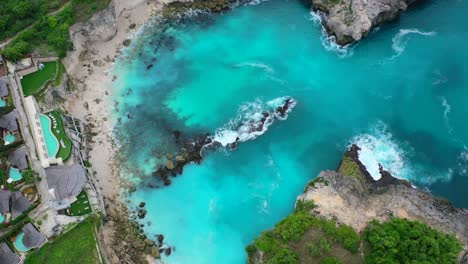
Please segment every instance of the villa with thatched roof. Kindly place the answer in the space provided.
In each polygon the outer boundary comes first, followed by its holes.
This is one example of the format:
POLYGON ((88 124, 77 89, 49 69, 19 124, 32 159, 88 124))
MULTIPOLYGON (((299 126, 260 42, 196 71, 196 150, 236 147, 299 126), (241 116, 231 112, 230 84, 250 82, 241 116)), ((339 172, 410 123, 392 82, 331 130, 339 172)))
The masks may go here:
POLYGON ((13 219, 18 217, 24 212, 30 208, 28 207, 32 206, 32 204, 28 199, 28 198, 24 196, 21 192, 13 192, 11 198, 11 211, 13 218, 13 219))
POLYGON ((30 249, 34 248, 38 248, 42 246, 46 241, 46 237, 41 233, 30 223, 27 223, 22 229, 23 233, 24 231, 23 244, 30 249))
POLYGON ((16 264, 21 263, 21 260, 19 256, 5 243, 0 243, 0 263, 3 264, 16 264))
POLYGON ((8 85, 8 81, 7 77, 0 77, 0 97, 3 98, 8 96, 9 94, 8 85))
POLYGON ((27 148, 24 145, 14 150, 8 154, 8 161, 11 165, 12 166, 20 170, 24 170, 28 168, 27 152, 27 148))
POLYGON ((0 117, 0 128, 2 128, 10 132, 14 132, 18 131, 17 114, 17 113, 15 110, 11 111, 11 112, 0 117))
POLYGON ((57 202, 56 207, 57 210, 64 209, 70 206, 71 203, 75 200, 78 195, 82 190, 86 182, 86 173, 84 169, 80 164, 75 163, 70 166, 53 166, 46 169, 46 176, 50 194, 54 197, 57 202))
POLYGON ((7 190, 0 190, 0 214, 5 214, 10 212, 10 203, 11 191, 7 190))

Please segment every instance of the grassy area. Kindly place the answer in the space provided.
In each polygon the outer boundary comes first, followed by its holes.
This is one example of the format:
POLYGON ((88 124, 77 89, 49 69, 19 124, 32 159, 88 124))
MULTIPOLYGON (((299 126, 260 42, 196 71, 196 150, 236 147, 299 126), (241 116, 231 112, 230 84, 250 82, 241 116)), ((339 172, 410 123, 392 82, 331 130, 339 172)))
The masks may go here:
POLYGON ((57 153, 56 157, 58 158, 62 158, 63 162, 69 159, 71 155, 72 151, 72 143, 71 141, 66 134, 63 125, 63 121, 61 115, 56 111, 52 111, 45 114, 47 116, 52 120, 52 132, 59 142, 59 150, 57 153))
POLYGON ((34 94, 40 90, 48 81, 54 79, 56 75, 57 71, 57 62, 44 62, 44 68, 33 73, 27 75, 22 78, 21 83, 23 90, 24 96, 29 96, 34 94))
POLYGON ((63 74, 65 71, 65 67, 61 61, 60 60, 56 63, 58 63, 58 66, 57 75, 55 79, 52 83, 53 86, 59 86, 61 83, 63 74))
POLYGON ((80 216, 89 214, 93 211, 89 202, 87 193, 83 190, 77 197, 77 200, 71 204, 70 209, 70 214, 73 216, 80 216))
POLYGON ((346 176, 356 177, 358 179, 362 182, 366 181, 365 180, 365 176, 361 171, 358 164, 351 159, 353 158, 346 156, 345 155, 342 161, 338 170, 338 174, 339 173, 346 176))
POLYGON ((96 245, 97 241, 95 230, 99 227, 100 218, 95 216, 90 216, 65 234, 59 237, 52 242, 45 245, 37 251, 33 252, 26 257, 25 264, 41 264, 45 263, 50 264, 61 264, 65 263, 70 264, 92 264, 101 263, 100 256, 96 245))

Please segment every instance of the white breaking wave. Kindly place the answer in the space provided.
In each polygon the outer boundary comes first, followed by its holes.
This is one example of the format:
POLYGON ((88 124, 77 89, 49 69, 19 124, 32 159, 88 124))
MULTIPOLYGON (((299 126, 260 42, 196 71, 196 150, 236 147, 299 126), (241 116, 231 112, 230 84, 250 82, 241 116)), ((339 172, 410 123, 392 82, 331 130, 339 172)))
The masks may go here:
POLYGON ((247 66, 257 68, 262 69, 266 72, 272 74, 270 73, 274 73, 274 69, 270 66, 264 63, 260 62, 243 62, 245 63, 241 63, 234 65, 237 67, 243 67, 247 66))
POLYGON ((436 32, 434 31, 421 31, 417 29, 400 29, 398 33, 392 38, 392 48, 395 52, 395 56, 394 54, 390 59, 391 60, 401 55, 405 50, 409 40, 409 35, 415 34, 425 36, 432 36, 436 34, 436 32))
POLYGON ((380 164, 395 177, 400 178, 407 176, 404 151, 402 149, 393 139, 392 134, 387 131, 385 124, 381 123, 374 129, 373 134, 362 134, 353 138, 349 147, 353 144, 355 144, 361 149, 359 152, 359 159, 373 178, 378 181, 381 177, 379 170, 379 164, 380 164))
POLYGON ((329 35, 326 29, 323 24, 323 18, 327 15, 321 11, 311 11, 310 14, 310 20, 311 20, 317 25, 321 27, 321 35, 320 39, 323 47, 328 51, 334 52, 339 55, 340 58, 348 57, 353 55, 353 47, 352 49, 350 45, 341 46, 336 43, 336 39, 335 36, 333 36, 329 35))
POLYGON ((283 120, 287 119, 288 113, 295 107, 296 103, 291 97, 281 97, 265 102, 258 99, 253 102, 246 103, 240 107, 238 115, 233 119, 232 119, 223 127, 217 130, 212 138, 213 142, 217 142, 225 147, 230 144, 252 140, 265 133, 276 118, 277 119, 283 120), (289 106, 284 115, 282 115, 276 111, 277 108, 285 105, 289 101, 289 106))
POLYGON ((463 151, 460 154, 458 158, 458 165, 460 172, 460 174, 464 175, 468 175, 468 148, 465 146, 463 151))

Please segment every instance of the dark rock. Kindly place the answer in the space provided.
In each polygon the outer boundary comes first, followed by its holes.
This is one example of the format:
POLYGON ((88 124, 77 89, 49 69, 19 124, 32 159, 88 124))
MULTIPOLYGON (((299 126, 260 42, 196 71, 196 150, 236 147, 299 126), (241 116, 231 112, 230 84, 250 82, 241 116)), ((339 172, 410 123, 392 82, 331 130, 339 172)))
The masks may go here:
POLYGON ((139 209, 138 212, 138 218, 142 219, 146 216, 147 212, 147 211, 143 209, 139 209))
POLYGON ((125 39, 127 40, 124 40, 122 44, 127 47, 130 46, 131 42, 131 40, 129 39, 125 39))
POLYGON ((140 202, 139 205, 140 209, 141 208, 145 206, 145 202, 140 202))

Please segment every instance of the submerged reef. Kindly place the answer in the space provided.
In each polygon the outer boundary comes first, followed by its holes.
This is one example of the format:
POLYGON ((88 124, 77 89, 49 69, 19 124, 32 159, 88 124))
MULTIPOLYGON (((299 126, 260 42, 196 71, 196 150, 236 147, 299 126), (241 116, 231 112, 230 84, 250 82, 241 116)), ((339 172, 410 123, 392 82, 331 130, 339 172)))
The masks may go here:
POLYGON ((359 146, 353 145, 344 155, 337 171, 322 171, 316 179, 308 183, 303 193, 297 199, 295 211, 276 225, 274 229, 265 232, 246 248, 249 256, 249 263, 377 263, 381 260, 419 260, 426 258, 434 263, 466 263, 468 253, 468 210, 454 207, 450 202, 413 187, 408 181, 395 178, 380 166, 380 172, 382 176, 378 181, 374 180, 359 159, 359 146), (416 253, 411 249, 414 245, 418 248, 416 253), (382 244, 384 240, 394 242, 382 244), (404 243, 408 248, 400 248, 404 243), (430 248, 437 248, 436 252, 430 248))
POLYGON ((373 0, 369 1, 363 0, 312 0, 312 9, 322 12, 323 24, 330 35, 334 36, 337 44, 344 45, 360 40, 364 37, 375 27, 379 25, 393 20, 397 18, 401 11, 406 10, 408 6, 417 1, 413 0, 373 0))

